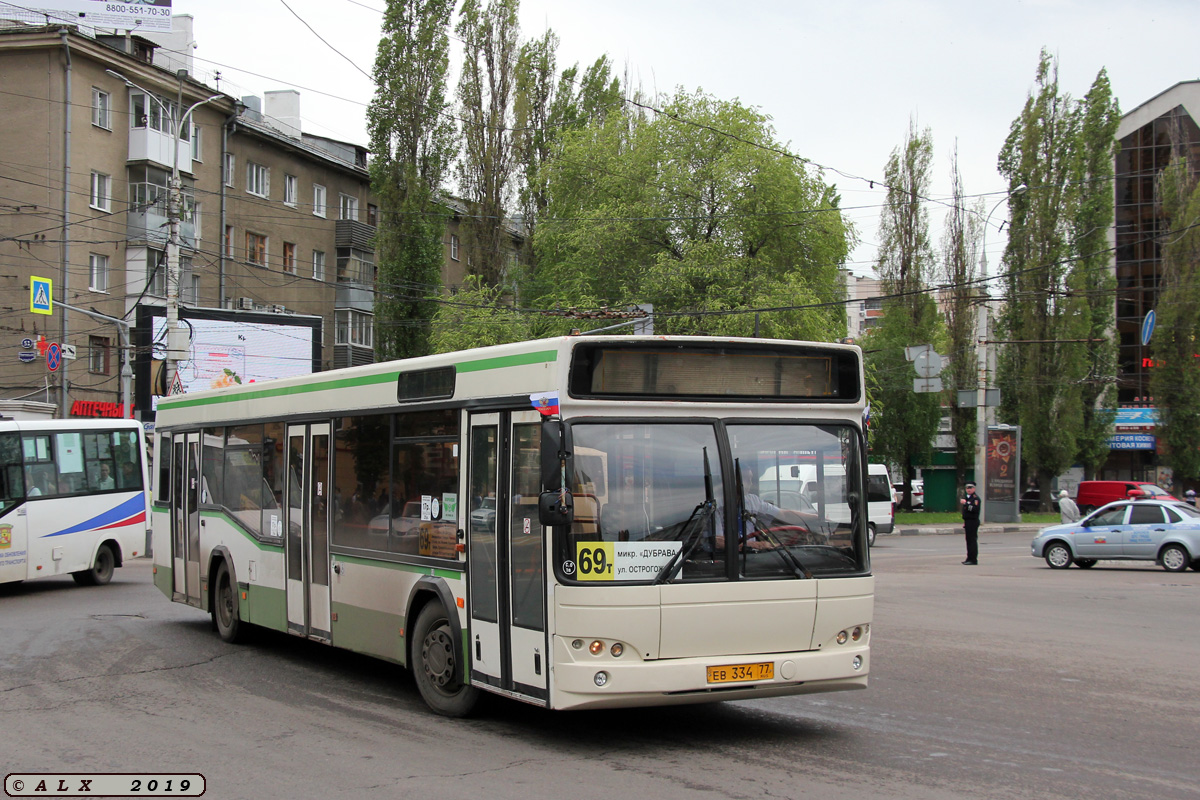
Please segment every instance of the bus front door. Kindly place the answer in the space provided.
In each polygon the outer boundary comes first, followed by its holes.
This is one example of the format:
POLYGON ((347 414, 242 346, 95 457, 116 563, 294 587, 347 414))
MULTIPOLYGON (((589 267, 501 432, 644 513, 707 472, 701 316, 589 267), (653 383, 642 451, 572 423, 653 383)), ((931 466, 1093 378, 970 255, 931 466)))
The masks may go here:
POLYGON ((330 424, 322 423, 288 426, 283 509, 287 568, 287 612, 289 633, 330 642, 329 538, 330 448, 330 424))
POLYGON ((177 434, 173 437, 172 466, 171 520, 172 532, 172 562, 174 581, 174 599, 201 608, 200 583, 200 433, 177 434))
POLYGON ((471 681, 544 705, 549 703, 549 656, 546 619, 545 535, 537 514, 540 485, 540 415, 532 410, 471 415, 468 474, 468 553, 471 681))

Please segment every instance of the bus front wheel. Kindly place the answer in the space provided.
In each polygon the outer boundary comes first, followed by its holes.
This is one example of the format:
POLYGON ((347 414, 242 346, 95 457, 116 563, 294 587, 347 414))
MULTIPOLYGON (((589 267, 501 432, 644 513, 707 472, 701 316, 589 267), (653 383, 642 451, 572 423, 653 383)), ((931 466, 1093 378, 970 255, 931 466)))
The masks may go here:
POLYGON ((239 617, 237 594, 227 564, 222 560, 218 566, 214 583, 214 594, 212 600, 212 616, 215 627, 221 639, 229 643, 236 643, 242 637, 242 628, 239 617))
POLYGON ((457 717, 465 716, 473 709, 478 697, 478 690, 461 682, 462 669, 459 664, 448 614, 439 602, 426 603, 419 613, 412 629, 412 670, 416 684, 424 700, 431 709, 444 716, 457 717))
POLYGON ((111 580, 115 567, 115 556, 109 544, 101 544, 98 548, 94 564, 92 568, 72 573, 73 578, 77 584, 93 586, 108 584, 111 580))

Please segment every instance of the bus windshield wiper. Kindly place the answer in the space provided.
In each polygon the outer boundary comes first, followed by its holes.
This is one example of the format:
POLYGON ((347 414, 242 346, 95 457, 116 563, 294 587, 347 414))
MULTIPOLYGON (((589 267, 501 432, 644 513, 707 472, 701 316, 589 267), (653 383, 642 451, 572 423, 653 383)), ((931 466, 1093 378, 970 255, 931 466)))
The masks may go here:
POLYGON ((706 448, 703 448, 705 499, 694 508, 689 517, 682 526, 681 547, 664 566, 656 576, 653 583, 658 584, 672 580, 684 562, 690 558, 701 541, 702 537, 694 534, 704 531, 713 519, 715 504, 712 474, 706 448), (689 535, 689 525, 699 517, 700 523, 692 528, 689 535))
MULTIPOLYGON (((773 552, 778 553, 795 575, 803 578, 810 579, 814 576, 799 560, 772 532, 758 523, 756 516, 749 511, 746 506, 744 487, 739 459, 735 459, 735 478, 738 506, 738 517, 744 528, 748 524, 752 527, 755 534, 764 538, 773 546, 773 552)), ((743 547, 747 546, 745 541, 739 541, 739 545, 743 547)))

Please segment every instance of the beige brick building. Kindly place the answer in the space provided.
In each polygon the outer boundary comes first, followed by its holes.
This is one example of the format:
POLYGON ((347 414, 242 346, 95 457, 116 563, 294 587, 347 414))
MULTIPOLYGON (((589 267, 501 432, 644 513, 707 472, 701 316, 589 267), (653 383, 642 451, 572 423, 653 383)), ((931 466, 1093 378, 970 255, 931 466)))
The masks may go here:
POLYGON ((366 148, 301 133, 298 93, 286 90, 240 101, 152 63, 154 43, 139 37, 91 37, 69 27, 16 25, 0 28, 0 69, 6 90, 0 100, 0 343, 7 337, 9 358, 0 357, 0 398, 44 400, 88 414, 120 402, 120 363, 127 356, 138 362, 137 410, 144 413, 153 373, 150 342, 136 339, 133 354, 121 350, 116 326, 58 306, 51 317, 30 313, 30 277, 51 278, 55 301, 133 321, 165 305, 169 186, 176 163, 185 193, 180 208, 180 297, 186 318, 195 308, 237 323, 265 325, 276 319, 312 329, 314 370, 372 361, 375 259, 372 243, 377 206, 369 190, 366 148), (38 340, 74 346, 77 358, 50 373, 38 340), (194 107, 177 132, 173 121, 194 107))

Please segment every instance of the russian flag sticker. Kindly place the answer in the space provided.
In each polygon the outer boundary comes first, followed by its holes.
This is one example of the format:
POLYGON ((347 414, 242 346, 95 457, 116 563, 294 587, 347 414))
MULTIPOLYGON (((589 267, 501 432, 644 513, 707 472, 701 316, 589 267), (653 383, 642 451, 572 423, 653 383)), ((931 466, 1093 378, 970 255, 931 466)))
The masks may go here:
POLYGON ((538 393, 530 395, 531 405, 544 416, 551 416, 559 413, 559 401, 557 392, 548 392, 546 393, 538 393))

